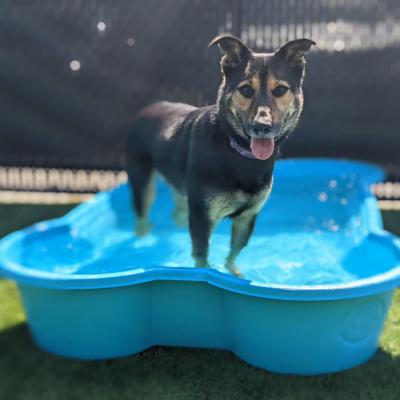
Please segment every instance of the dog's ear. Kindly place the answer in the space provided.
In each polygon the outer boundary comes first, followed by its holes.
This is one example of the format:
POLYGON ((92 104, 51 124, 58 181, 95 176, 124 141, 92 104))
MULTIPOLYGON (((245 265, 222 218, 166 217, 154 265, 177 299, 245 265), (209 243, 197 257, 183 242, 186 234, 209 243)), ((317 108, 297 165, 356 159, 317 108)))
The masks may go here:
POLYGON ((310 50, 312 45, 317 45, 313 40, 303 38, 297 40, 291 41, 282 46, 276 53, 277 56, 281 57, 285 60, 291 64, 298 64, 302 65, 306 62, 304 57, 306 53, 310 50))
POLYGON ((252 52, 241 40, 233 36, 225 34, 223 34, 216 37, 210 42, 209 47, 217 44, 219 48, 222 55, 221 64, 222 68, 225 70, 226 68, 230 69, 235 68, 244 60, 250 58, 252 52))

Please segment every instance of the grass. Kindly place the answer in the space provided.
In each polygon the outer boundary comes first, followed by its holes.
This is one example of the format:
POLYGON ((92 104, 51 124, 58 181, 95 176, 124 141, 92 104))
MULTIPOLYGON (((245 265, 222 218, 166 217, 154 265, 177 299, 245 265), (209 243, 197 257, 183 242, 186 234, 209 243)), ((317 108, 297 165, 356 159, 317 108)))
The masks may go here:
MULTIPOLYGON (((400 291, 397 291, 380 343, 380 349, 370 362, 352 370, 336 374, 313 377, 298 377, 272 374, 253 367, 241 361, 229 352, 212 350, 156 347, 135 356, 109 361, 85 362, 65 359, 47 354, 36 348, 31 341, 16 288, 12 282, 0 279, 0 400, 68 400, 90 398, 98 400, 169 399, 177 400, 204 399, 232 399, 327 400, 336 399, 389 400, 400 399, 400 291)), ((0 206, 0 235, 44 218, 52 218, 67 212, 68 206, 16 206, 0 206)), ((385 212, 384 219, 387 228, 400 235, 400 212, 385 212)))

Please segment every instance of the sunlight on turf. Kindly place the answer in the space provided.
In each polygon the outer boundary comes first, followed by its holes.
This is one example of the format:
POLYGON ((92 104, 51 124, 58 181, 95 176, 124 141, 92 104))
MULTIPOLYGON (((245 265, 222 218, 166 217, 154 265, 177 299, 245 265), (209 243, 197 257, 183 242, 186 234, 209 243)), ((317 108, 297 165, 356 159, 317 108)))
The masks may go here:
POLYGON ((400 357, 400 288, 396 292, 392 305, 390 309, 383 333, 380 340, 380 347, 386 352, 390 354, 394 357, 400 357))
POLYGON ((11 327, 19 324, 25 321, 25 315, 21 305, 17 290, 15 284, 9 281, 0 279, 0 331, 11 327))

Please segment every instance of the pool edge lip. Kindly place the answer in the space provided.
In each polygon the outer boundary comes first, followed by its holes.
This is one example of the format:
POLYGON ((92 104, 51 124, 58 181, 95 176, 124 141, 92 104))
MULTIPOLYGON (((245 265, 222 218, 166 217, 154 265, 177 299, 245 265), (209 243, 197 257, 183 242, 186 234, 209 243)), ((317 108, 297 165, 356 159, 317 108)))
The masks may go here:
MULTIPOLYGON (((75 212, 60 218, 39 223, 7 235, 0 241, 0 270, 6 276, 15 280, 19 283, 51 289, 62 290, 91 290, 134 285, 154 281, 176 281, 205 282, 222 289, 246 295, 270 299, 314 301, 323 300, 335 300, 358 297, 380 293, 391 290, 400 285, 400 263, 385 273, 343 284, 333 284, 314 286, 275 285, 241 279, 213 269, 202 269, 190 267, 170 267, 156 266, 144 269, 139 266, 127 271, 108 274, 82 275, 70 275, 39 271, 24 267, 6 259, 7 250, 22 238, 31 233, 70 225, 87 207, 90 201, 81 205, 75 212)), ((380 219, 375 217, 378 211, 376 204, 376 200, 370 193, 364 192, 366 200, 365 210, 371 218, 368 219, 370 232, 367 237, 372 237, 393 248, 400 260, 400 240, 390 233, 383 230, 380 219)), ((299 162, 304 165, 323 162, 337 167, 347 165, 367 173, 363 178, 366 188, 385 177, 383 171, 378 167, 362 162, 337 159, 319 159, 296 159, 295 162, 299 162)), ((290 163, 295 160, 288 159, 285 163, 290 163)))

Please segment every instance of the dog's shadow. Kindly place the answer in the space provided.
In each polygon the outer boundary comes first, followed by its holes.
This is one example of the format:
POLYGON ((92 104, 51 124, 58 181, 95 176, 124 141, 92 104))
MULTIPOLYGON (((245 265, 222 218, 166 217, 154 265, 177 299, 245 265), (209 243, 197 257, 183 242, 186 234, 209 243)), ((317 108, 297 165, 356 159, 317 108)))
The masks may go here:
POLYGON ((301 377, 273 374, 246 364, 229 352, 216 350, 155 347, 131 357, 105 361, 79 361, 57 357, 46 353, 37 348, 31 340, 26 324, 21 324, 0 333, 0 399, 77 399, 91 396, 97 400, 108 399, 142 399, 146 398, 169 399, 268 399, 295 399, 338 398, 364 399, 385 397, 385 395, 398 393, 398 384, 400 376, 400 357, 394 357, 381 350, 365 365, 341 373, 312 377, 301 377))

